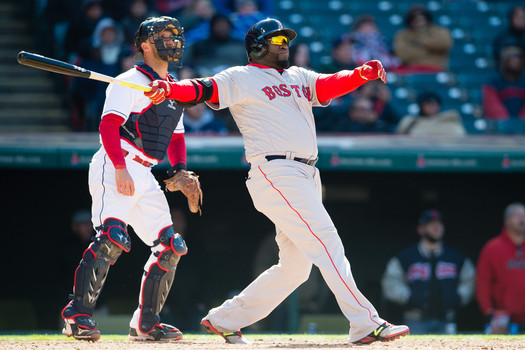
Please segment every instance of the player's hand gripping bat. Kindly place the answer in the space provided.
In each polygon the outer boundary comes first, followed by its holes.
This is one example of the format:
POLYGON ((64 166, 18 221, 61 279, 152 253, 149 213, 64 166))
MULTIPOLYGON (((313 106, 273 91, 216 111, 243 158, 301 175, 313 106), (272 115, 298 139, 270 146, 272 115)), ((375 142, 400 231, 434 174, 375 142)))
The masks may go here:
POLYGON ((94 72, 78 66, 68 63, 36 54, 23 51, 18 53, 17 58, 18 63, 28 66, 43 70, 66 75, 91 79, 120 85, 147 92, 151 91, 151 87, 144 85, 114 78, 100 73, 94 72))

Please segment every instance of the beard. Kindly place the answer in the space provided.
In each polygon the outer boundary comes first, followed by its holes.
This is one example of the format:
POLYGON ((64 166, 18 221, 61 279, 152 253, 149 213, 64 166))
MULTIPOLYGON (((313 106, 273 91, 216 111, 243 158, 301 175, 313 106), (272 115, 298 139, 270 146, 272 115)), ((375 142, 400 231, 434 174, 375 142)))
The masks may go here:
POLYGON ((285 59, 278 59, 277 64, 279 66, 283 69, 285 69, 289 67, 290 66, 289 59, 287 58, 285 59))
POLYGON ((267 62, 272 62, 272 65, 275 65, 276 68, 281 69, 285 69, 289 67, 289 57, 283 58, 284 56, 281 54, 277 54, 268 52, 265 56, 264 58, 268 60, 267 62))

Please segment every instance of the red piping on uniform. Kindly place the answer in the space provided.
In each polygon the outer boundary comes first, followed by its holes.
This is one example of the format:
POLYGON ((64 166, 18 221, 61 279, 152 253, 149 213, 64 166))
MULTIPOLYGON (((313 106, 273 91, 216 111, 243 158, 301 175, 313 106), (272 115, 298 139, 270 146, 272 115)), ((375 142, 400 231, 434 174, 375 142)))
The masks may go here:
POLYGON ((83 256, 83 258, 88 249, 89 250, 90 250, 94 257, 94 259, 97 259, 97 255, 96 254, 92 249, 92 245, 91 243, 87 250, 85 251, 83 256))
MULTIPOLYGON (((158 260, 159 262, 161 259, 161 258, 165 252, 170 250, 170 248, 166 249, 159 253, 158 260)), ((163 268, 157 261, 156 265, 162 270, 167 272, 170 270, 167 268, 163 268)))
POLYGON ((155 79, 150 73, 138 66, 135 66, 135 68, 145 74, 151 78, 149 79, 155 80, 155 79))
POLYGON ((161 241, 160 240, 160 236, 163 231, 172 226, 173 225, 169 225, 163 228, 159 231, 158 238, 161 244, 162 245, 167 248, 168 248, 172 245, 171 244, 169 241, 167 245, 165 244, 161 241))
MULTIPOLYGON (((97 257, 93 250, 91 248, 93 243, 91 243, 87 249, 84 252, 82 256, 82 259, 84 259, 85 255, 88 250, 91 251, 91 252, 95 260, 97 257)), ((80 263, 75 270, 74 277, 73 290, 75 293, 76 285, 76 279, 78 268, 80 267, 80 263)))
POLYGON ((268 181, 273 189, 275 189, 288 205, 299 217, 301 221, 305 224, 312 235, 320 242, 329 258, 340 279, 345 286, 358 304, 369 312, 370 320, 376 324, 381 325, 372 319, 372 315, 370 309, 363 306, 355 296, 344 280, 341 276, 330 255, 325 245, 315 233, 311 229, 309 225, 302 217, 296 209, 292 207, 281 191, 276 188, 272 182, 268 179, 266 175, 258 165, 259 171, 263 174, 264 178, 268 181))
MULTIPOLYGON (((144 294, 144 285, 146 282, 150 273, 151 269, 152 266, 156 265, 160 267, 162 269, 158 263, 158 262, 151 264, 146 275, 143 280, 142 286, 141 287, 140 304, 141 310, 144 304, 143 300, 144 294)), ((140 328, 142 317, 142 312, 140 312, 139 321, 139 330, 143 333, 145 333, 140 330, 140 328)), ((153 326, 151 330, 146 333, 147 334, 148 334, 152 331, 155 326, 153 326)), ((159 256, 157 258, 159 261, 161 253, 159 256)))
MULTIPOLYGON (((116 225, 114 225, 110 227, 107 232, 104 233, 112 243, 116 245, 124 251, 129 253, 130 249, 127 249, 122 245, 113 240, 109 234, 109 229, 111 229, 113 227, 117 227, 126 233, 127 236, 127 232, 121 227, 116 225)), ((113 265, 112 263, 111 265, 113 265)))
POLYGON ((136 129, 140 139, 141 137, 142 139, 142 135, 139 129, 139 125, 138 120, 134 123, 136 124, 136 129))
POLYGON ((266 66, 259 64, 255 63, 252 63, 248 64, 248 66, 252 66, 262 69, 274 69, 278 71, 279 72, 283 72, 286 70, 284 69, 277 69, 272 67, 266 66))

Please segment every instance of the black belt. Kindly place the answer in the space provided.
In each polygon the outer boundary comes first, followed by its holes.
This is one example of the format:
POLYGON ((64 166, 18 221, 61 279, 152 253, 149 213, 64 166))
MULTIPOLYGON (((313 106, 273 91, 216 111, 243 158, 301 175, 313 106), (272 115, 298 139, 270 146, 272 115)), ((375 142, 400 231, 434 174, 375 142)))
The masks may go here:
MULTIPOLYGON (((312 159, 308 159, 304 158, 294 157, 293 160, 296 161, 312 166, 316 166, 315 165, 318 160, 318 158, 312 159)), ((286 159, 288 158, 284 155, 268 155, 264 157, 269 161, 277 159, 286 159)))

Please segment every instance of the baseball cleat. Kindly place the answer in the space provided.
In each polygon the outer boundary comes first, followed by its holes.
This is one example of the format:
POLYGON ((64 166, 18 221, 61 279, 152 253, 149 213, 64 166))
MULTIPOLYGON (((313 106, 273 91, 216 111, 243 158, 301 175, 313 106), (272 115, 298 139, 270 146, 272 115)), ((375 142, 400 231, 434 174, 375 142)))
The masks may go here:
POLYGON ((69 303, 62 312, 62 316, 64 320, 65 324, 62 333, 69 337, 73 336, 76 340, 96 341, 100 339, 100 333, 98 329, 96 323, 91 316, 87 314, 83 314, 79 313, 73 308, 72 303, 69 303))
POLYGON ((129 332, 128 339, 134 341, 175 341, 180 340, 184 337, 181 331, 175 327, 167 324, 161 323, 157 323, 152 330, 148 333, 142 333, 136 328, 131 327, 129 332))
POLYGON ((219 332, 207 319, 203 318, 201 321, 201 325, 202 325, 206 328, 207 332, 212 333, 219 335, 225 339, 226 343, 235 344, 250 344, 250 342, 245 339, 242 335, 241 331, 232 332, 228 333, 219 332))
POLYGON ((377 328, 367 336, 357 341, 353 342, 353 344, 369 344, 376 341, 386 342, 388 341, 392 341, 401 337, 409 334, 410 332, 408 327, 404 325, 395 325, 385 322, 377 328))

